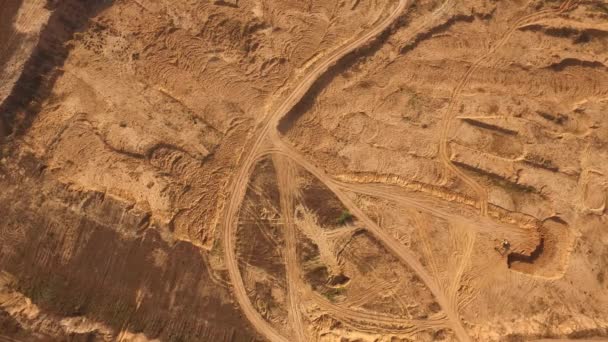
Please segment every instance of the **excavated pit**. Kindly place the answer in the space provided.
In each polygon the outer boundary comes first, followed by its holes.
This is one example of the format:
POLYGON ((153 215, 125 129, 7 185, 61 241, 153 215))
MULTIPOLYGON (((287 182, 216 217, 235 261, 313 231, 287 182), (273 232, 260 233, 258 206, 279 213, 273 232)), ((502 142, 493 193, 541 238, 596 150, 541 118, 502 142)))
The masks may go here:
POLYGON ((535 249, 528 254, 524 253, 514 252, 509 253, 507 257, 507 264, 509 269, 520 272, 545 277, 559 277, 565 270, 568 256, 571 251, 569 250, 572 242, 572 238, 568 224, 558 217, 553 217, 544 221, 540 229, 541 238, 535 249))

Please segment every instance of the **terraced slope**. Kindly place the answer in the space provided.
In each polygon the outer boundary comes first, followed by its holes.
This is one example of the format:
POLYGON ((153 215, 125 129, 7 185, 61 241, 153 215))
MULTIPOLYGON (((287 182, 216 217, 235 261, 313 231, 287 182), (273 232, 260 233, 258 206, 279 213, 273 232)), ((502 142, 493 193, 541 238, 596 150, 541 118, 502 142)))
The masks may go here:
POLYGON ((608 262, 606 208, 608 197, 608 125, 608 7, 603 1, 351 0, 236 0, 214 1, 150 0, 0 0, 0 329, 0 341, 522 341, 608 338, 608 262))

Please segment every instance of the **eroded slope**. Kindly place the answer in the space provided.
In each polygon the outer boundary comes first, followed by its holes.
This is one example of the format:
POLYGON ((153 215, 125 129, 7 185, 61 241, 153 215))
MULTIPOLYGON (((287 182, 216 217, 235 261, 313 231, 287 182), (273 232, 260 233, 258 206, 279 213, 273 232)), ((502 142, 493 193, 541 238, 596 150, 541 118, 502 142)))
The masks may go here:
POLYGON ((0 154, 0 318, 1 338, 35 340, 332 341, 528 340, 538 338, 606 337, 608 327, 606 205, 608 198, 608 127, 604 124, 608 103, 608 8, 602 1, 382 1, 378 0, 292 1, 65 1, 6 1, 1 5, 0 41, 8 47, 0 56, 0 154))

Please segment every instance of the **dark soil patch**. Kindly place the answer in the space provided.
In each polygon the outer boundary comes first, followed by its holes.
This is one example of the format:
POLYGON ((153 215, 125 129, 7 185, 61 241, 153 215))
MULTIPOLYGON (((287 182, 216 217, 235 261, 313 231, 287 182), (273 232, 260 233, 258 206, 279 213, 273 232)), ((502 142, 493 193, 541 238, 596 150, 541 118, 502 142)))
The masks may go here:
POLYGON ((313 241, 302 234, 297 234, 297 241, 298 239, 297 251, 298 261, 302 268, 305 281, 316 291, 323 291, 328 289, 327 285, 330 280, 330 276, 328 268, 324 265, 315 263, 319 260, 320 252, 318 246, 313 241), (309 267, 308 264, 313 264, 313 267, 309 267))
POLYGON ((239 215, 239 225, 237 235, 237 250, 241 259, 247 263, 263 269, 278 279, 285 279, 285 267, 283 258, 280 252, 284 247, 284 237, 280 221, 266 217, 262 217, 261 212, 274 213, 281 212, 279 193, 274 166, 270 160, 266 159, 260 162, 255 169, 239 215))
MULTIPOLYGON (((57 69, 63 65, 70 51, 69 41, 73 38, 74 33, 85 29, 90 19, 105 8, 111 5, 113 1, 99 0, 68 0, 64 1, 48 1, 47 5, 53 11, 46 25, 40 35, 39 41, 28 61, 24 65, 23 71, 11 93, 0 105, 0 118, 6 134, 16 133, 21 134, 30 126, 39 111, 42 101, 48 97, 55 82, 62 72, 57 69)), ((8 5, 15 6, 15 1, 8 1, 8 5)), ((10 19, 11 9, 7 9, 10 19)), ((3 11, 2 22, 5 23, 3 11)), ((0 67, 4 62, 0 60, 0 67)), ((5 27, 0 27, 3 32, 5 27)))
POLYGON ((15 340, 16 341, 41 342, 90 342, 97 341, 95 334, 93 333, 78 334, 74 333, 67 335, 51 337, 40 333, 33 333, 25 328, 5 311, 0 308, 0 342, 5 340, 1 337, 7 337, 15 340))
POLYGON ((328 283, 329 285, 333 287, 342 286, 346 285, 350 280, 351 279, 347 276, 343 274, 340 274, 332 276, 328 283))
POLYGON ((72 210, 58 203, 85 203, 89 197, 97 198, 96 194, 75 193, 70 201, 46 185, 47 195, 40 189, 44 180, 19 182, 19 196, 15 196, 14 183, 0 183, 5 191, 0 194, 0 210, 3 214, 0 230, 22 227, 26 237, 19 241, 0 240, 0 267, 16 277, 18 290, 26 295, 45 312, 61 317, 84 316, 104 323, 118 330, 127 327, 130 331, 144 333, 147 337, 170 341, 253 341, 257 336, 232 302, 223 301, 230 296, 227 289, 219 286, 210 279, 208 267, 201 250, 187 242, 179 242, 170 246, 153 227, 140 232, 129 220, 121 220, 129 205, 104 205, 109 199, 88 200, 86 214, 72 210), (126 238, 123 231, 137 232, 134 237, 126 238), (155 257, 159 253, 165 256, 159 265, 155 257))
POLYGON ((323 227, 342 225, 352 220, 352 217, 348 217, 340 222, 340 219, 347 210, 339 199, 331 191, 315 178, 312 178, 312 180, 308 186, 302 190, 302 200, 304 205, 317 214, 319 224, 323 227))
POLYGON ((0 309, 0 334, 7 336, 16 338, 19 335, 26 335, 21 325, 6 312, 2 309, 0 309))
POLYGON ((23 35, 14 30, 13 25, 16 16, 23 0, 2 0, 0 3, 0 18, 3 18, 0 22, 0 43, 2 46, 2 51, 0 51, 0 70, 3 69, 7 61, 8 61, 19 46, 23 35))

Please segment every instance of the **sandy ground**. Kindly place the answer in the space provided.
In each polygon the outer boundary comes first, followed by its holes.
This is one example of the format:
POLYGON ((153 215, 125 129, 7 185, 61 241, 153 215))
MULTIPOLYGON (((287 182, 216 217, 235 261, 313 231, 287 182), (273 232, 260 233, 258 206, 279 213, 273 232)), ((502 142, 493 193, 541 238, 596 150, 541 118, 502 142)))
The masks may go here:
POLYGON ((608 2, 597 0, 508 1, 400 0, 254 0, 192 1, 144 0, 84 1, 0 0, 0 319, 0 341, 321 341, 325 342, 468 341, 599 341, 608 339, 608 124, 608 2))

